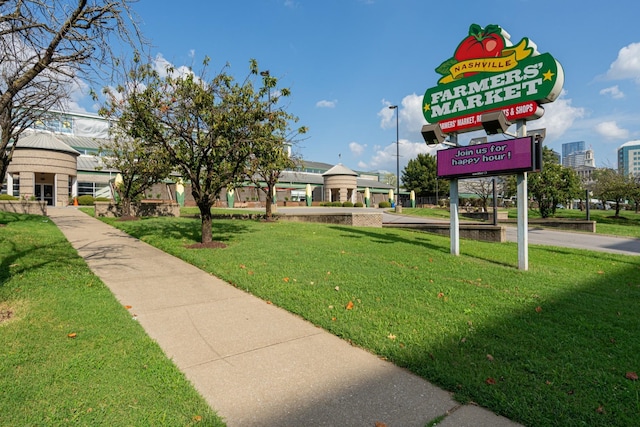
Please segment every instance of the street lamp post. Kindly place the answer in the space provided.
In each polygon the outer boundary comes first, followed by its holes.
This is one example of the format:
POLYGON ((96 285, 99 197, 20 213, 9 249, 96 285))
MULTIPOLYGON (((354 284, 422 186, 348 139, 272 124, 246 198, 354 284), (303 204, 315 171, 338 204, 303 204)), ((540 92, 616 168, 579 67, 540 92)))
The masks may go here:
POLYGON ((396 201, 395 199, 396 209, 397 209, 399 202, 399 116, 398 105, 392 105, 387 108, 396 110, 396 146, 397 150, 396 151, 396 173, 397 171, 396 178, 396 201))

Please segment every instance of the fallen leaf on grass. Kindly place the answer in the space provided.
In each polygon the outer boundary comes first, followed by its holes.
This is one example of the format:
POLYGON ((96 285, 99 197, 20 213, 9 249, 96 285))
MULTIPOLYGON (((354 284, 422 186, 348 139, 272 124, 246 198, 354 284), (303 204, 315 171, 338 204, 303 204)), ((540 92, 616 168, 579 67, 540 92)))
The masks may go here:
POLYGON ((337 286, 333 289, 335 289, 335 291, 339 291, 340 290, 339 286, 337 286))
POLYGON ((392 334, 389 334, 388 337, 390 340, 395 340, 396 338, 396 336, 392 334))
POLYGON ((289 282, 289 278, 288 277, 284 277, 283 280, 285 282, 289 282))
POLYGON ((486 357, 488 361, 492 362, 494 361, 494 357, 490 354, 487 354, 486 357))
POLYGON ((268 303, 266 304, 272 305, 272 301, 269 300, 265 302, 268 303))
POLYGON ((600 270, 596 273, 601 275, 604 274, 604 271, 600 270))
POLYGON ((354 303, 351 301, 350 300, 346 306, 346 310, 352 310, 354 306, 354 303))
POLYGON ((132 308, 132 306, 130 305, 125 305, 125 307, 127 310, 132 308))
POLYGON ((485 380, 486 385, 487 384, 490 385, 494 385, 496 384, 496 380, 494 378, 490 377, 485 380))
POLYGON ((437 294, 437 298, 439 298, 439 299, 444 297, 444 293, 440 292, 437 294))
POLYGON ((69 333, 68 336, 68 338, 75 338, 77 337, 77 333, 73 332, 74 333, 69 333))
POLYGON ((596 410, 597 413, 604 414, 605 412, 605 411, 602 405, 600 405, 596 410))
POLYGON ((242 263, 239 267, 242 269, 245 269, 247 267, 243 264, 242 263))
POLYGON ((196 422, 198 422, 202 421, 202 416, 198 415, 194 416, 193 415, 193 420, 196 422))
POLYGON ((542 308, 541 306, 537 306, 535 309, 535 311, 539 313, 542 312, 542 308))
POLYGON ((635 372, 629 371, 631 372, 627 372, 625 376, 626 378, 633 381, 637 381, 638 380, 638 376, 636 372, 635 372))

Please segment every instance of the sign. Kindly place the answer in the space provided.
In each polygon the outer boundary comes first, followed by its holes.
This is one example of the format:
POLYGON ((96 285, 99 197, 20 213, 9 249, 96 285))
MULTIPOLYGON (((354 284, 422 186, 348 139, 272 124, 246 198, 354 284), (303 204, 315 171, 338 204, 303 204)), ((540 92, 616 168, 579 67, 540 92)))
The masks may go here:
POLYGON ((539 170, 541 163, 541 151, 538 143, 530 137, 520 138, 470 146, 462 146, 437 151, 437 177, 442 178, 454 178, 498 175, 539 170))
POLYGON ((473 114, 460 117, 453 119, 440 122, 441 129, 444 133, 453 132, 465 132, 475 130, 482 128, 481 117, 483 113, 494 111, 502 110, 507 120, 512 121, 533 117, 538 118, 542 116, 544 111, 534 100, 529 102, 521 103, 498 109, 486 111, 481 114, 473 114))
POLYGON ((515 47, 511 42, 509 34, 497 25, 489 25, 485 28, 472 23, 468 35, 458 46, 453 56, 436 68, 436 72, 441 75, 437 86, 427 89, 424 96, 422 108, 425 119, 430 123, 439 123, 444 133, 473 131, 482 128, 480 121, 481 115, 490 111, 503 110, 508 119, 526 119, 530 120, 540 118, 544 112, 540 104, 554 101, 560 94, 564 81, 564 74, 561 65, 549 53, 539 54, 535 43, 524 37, 515 47))

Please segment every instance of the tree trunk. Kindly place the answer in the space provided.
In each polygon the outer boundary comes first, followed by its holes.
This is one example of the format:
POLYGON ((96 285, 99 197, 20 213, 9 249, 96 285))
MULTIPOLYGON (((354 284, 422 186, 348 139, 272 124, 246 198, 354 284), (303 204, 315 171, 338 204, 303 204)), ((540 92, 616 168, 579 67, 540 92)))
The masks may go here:
POLYGON ((265 217, 267 221, 271 221, 272 219, 272 202, 273 186, 269 184, 268 183, 266 187, 259 187, 265 194, 265 217))
POLYGON ((121 201, 122 212, 122 216, 125 217, 131 216, 131 199, 129 198, 122 198, 121 201))
POLYGON ((272 218, 272 201, 268 195, 269 194, 267 194, 265 206, 265 216, 267 221, 270 221, 272 218))
POLYGON ((201 221, 201 243, 208 243, 212 242, 212 227, 211 204, 205 205, 198 205, 200 211, 201 221))

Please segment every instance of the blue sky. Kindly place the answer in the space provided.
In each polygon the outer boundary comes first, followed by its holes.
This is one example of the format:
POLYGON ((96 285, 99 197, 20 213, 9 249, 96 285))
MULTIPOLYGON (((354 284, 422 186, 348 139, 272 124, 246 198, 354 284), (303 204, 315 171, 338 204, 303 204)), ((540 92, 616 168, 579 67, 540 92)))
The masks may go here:
MULTIPOLYGON (((637 0, 585 1, 551 0, 487 0, 480 2, 440 2, 420 0, 232 0, 196 1, 142 0, 133 6, 139 16, 143 33, 153 44, 152 54, 177 66, 199 64, 205 55, 212 58, 212 70, 219 70, 227 61, 231 66, 230 72, 238 78, 244 78, 251 57, 293 91, 286 108, 310 129, 307 138, 295 149, 305 159, 333 164, 341 162, 354 170, 396 172, 396 119, 389 105, 399 104, 400 168, 419 153, 429 151, 420 134, 422 123, 421 99, 426 89, 435 86, 438 78, 435 68, 451 56, 473 22, 480 25, 497 24, 504 28, 515 43, 526 37, 536 43, 541 53, 550 52, 564 67, 565 81, 563 94, 553 104, 546 104, 544 118, 527 123, 529 129, 547 127, 546 145, 560 152, 562 143, 582 140, 594 150, 597 166, 617 166, 616 150, 622 143, 640 139, 640 32, 638 28, 640 5, 637 0)), ((460 136, 463 145, 478 132, 460 136)))

